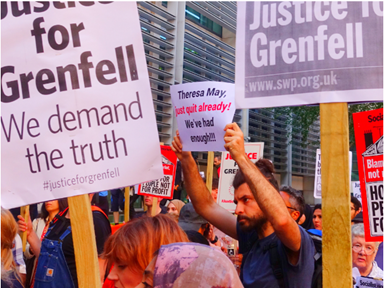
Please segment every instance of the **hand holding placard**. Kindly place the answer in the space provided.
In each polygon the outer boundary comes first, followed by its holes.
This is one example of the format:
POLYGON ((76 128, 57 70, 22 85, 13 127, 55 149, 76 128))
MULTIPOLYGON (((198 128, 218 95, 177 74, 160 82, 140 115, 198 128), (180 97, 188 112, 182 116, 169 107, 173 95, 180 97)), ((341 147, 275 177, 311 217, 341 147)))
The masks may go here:
POLYGON ((236 161, 241 157, 246 157, 246 155, 244 145, 244 136, 242 131, 237 124, 238 123, 231 123, 226 125, 224 129, 226 132, 224 136, 224 140, 226 144, 224 146, 227 151, 230 152, 231 158, 236 161))

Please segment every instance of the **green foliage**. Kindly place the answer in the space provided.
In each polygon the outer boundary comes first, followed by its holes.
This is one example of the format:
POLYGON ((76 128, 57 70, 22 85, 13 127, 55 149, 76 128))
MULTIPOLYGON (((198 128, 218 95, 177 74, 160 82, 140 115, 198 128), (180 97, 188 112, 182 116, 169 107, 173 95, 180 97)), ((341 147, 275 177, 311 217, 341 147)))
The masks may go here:
MULTIPOLYGON (((302 138, 302 146, 306 146, 308 143, 308 134, 312 125, 320 118, 320 112, 319 105, 315 105, 311 106, 295 106, 289 107, 267 108, 268 111, 274 112, 275 118, 278 117, 284 120, 287 125, 291 125, 294 132, 300 131, 302 138)), ((383 108, 383 102, 373 102, 369 103, 351 104, 349 106, 349 142, 350 147, 354 146, 355 142, 354 130, 353 125, 353 119, 352 114, 359 112, 383 108)), ((287 131, 289 137, 292 132, 287 131)))
POLYGON ((349 137, 350 147, 354 146, 355 144, 355 136, 353 122, 353 118, 352 114, 354 113, 372 110, 383 108, 383 102, 375 102, 373 103, 368 103, 354 104, 349 105, 349 111, 348 115, 349 125, 349 137))

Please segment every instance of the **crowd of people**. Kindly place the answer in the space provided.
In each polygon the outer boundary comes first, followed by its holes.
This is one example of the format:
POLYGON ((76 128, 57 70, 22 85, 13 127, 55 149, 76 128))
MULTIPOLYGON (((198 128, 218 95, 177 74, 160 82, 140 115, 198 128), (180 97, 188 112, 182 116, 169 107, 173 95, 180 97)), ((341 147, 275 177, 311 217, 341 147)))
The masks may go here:
MULTIPOLYGON (((142 212, 135 211, 130 220, 114 231, 112 227, 119 223, 119 206, 122 210, 122 189, 114 189, 111 211, 114 218, 111 225, 108 218, 109 208, 106 194, 97 194, 99 206, 92 205, 92 211, 99 262, 100 280, 104 288, 113 287, 123 288, 146 287, 181 287, 185 288, 206 287, 309 287, 322 287, 321 268, 321 243, 322 229, 321 204, 315 205, 314 209, 304 201, 303 193, 289 186, 279 187, 274 175, 275 171, 272 162, 262 158, 254 164, 245 154, 243 133, 236 123, 226 125, 225 147, 240 168, 233 179, 235 211, 235 216, 217 203, 218 181, 214 179, 210 193, 190 151, 184 151, 178 132, 172 143, 172 149, 176 154, 183 172, 183 187, 191 200, 187 203, 175 198, 164 205, 164 201, 153 201, 153 197, 145 196, 144 203, 148 209, 142 212)), ((9 211, 2 208, 1 227, 1 287, 28 287, 39 288, 78 287, 74 246, 72 236, 70 211, 66 198, 43 203, 39 216, 33 220, 17 216, 18 224, 9 211), (18 231, 26 232, 28 245, 22 255, 21 242, 18 231)), ((382 243, 365 241, 360 201, 351 196, 352 254, 354 273, 366 277, 383 278, 382 243)), ((215 166, 220 167, 220 158, 215 158, 215 166)), ((95 203, 94 194, 90 194, 90 202, 95 203)))

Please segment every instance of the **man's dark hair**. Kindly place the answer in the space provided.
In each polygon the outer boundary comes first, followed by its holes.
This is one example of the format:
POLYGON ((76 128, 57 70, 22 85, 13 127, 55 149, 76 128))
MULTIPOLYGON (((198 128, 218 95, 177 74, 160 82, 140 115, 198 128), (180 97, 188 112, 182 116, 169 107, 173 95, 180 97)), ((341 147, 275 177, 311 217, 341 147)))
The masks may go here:
MULTIPOLYGON (((64 210, 68 207, 68 203, 67 198, 63 198, 61 199, 57 199, 59 204, 59 211, 63 211, 64 210)), ((39 216, 41 218, 45 220, 49 215, 49 214, 45 207, 45 203, 48 202, 47 200, 46 202, 44 202, 41 208, 41 212, 39 216)))
POLYGON ((321 211, 322 208, 321 204, 316 204, 314 207, 313 211, 314 211, 318 209, 320 209, 321 211))
POLYGON ((218 179, 217 178, 213 178, 212 181, 212 190, 217 189, 218 189, 218 179))
POLYGON ((281 188, 280 186, 280 191, 287 193, 289 196, 289 201, 290 203, 292 208, 293 208, 300 213, 300 214, 297 220, 298 221, 304 213, 305 207, 305 203, 304 199, 297 190, 289 186, 282 186, 281 188))
POLYGON ((361 203, 356 197, 352 196, 351 197, 351 204, 352 202, 354 206, 354 210, 357 211, 362 207, 361 203))
MULTIPOLYGON (((275 172, 273 164, 267 159, 259 159, 255 164, 256 166, 260 171, 263 175, 278 192, 279 190, 278 184, 277 182, 273 175, 275 172)), ((244 176, 241 170, 242 169, 239 169, 236 174, 233 181, 233 185, 234 189, 236 189, 243 184, 246 183, 244 176)))
POLYGON ((215 153, 214 158, 218 158, 218 160, 221 160, 221 154, 216 154, 215 153))

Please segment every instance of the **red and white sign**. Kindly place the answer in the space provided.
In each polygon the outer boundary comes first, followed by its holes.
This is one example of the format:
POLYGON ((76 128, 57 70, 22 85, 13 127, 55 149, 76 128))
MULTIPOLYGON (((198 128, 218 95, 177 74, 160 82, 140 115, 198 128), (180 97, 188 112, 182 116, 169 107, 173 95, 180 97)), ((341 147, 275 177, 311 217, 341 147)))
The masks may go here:
POLYGON ((361 197, 363 208, 363 212, 365 235, 366 241, 383 241, 383 109, 377 109, 353 114, 354 125, 357 156, 360 182, 361 197))
POLYGON ((164 177, 159 179, 140 184, 139 186, 138 193, 140 195, 152 196, 162 198, 169 199, 173 199, 173 194, 175 178, 176 171, 177 157, 175 153, 171 149, 169 146, 161 146, 162 161, 164 177))
MULTIPOLYGON (((227 152, 222 152, 222 157, 219 182, 218 193, 218 204, 227 210, 232 213, 235 212, 236 206, 233 201, 234 201, 234 189, 232 185, 232 182, 236 173, 237 173, 238 169, 237 163, 232 159, 230 153, 226 151, 227 152)), ((256 143, 245 143, 245 151, 247 155, 254 163, 263 157, 264 142, 258 142, 256 143)))

